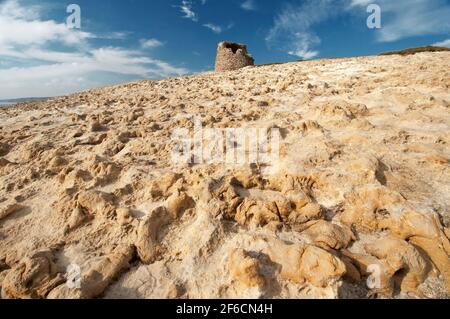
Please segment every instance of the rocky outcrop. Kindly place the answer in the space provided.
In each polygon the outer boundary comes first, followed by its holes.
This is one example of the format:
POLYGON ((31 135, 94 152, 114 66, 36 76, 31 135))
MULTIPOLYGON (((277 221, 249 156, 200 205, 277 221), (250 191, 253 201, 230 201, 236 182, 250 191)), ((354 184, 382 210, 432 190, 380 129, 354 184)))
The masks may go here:
MULTIPOLYGON (((450 52, 436 52, 413 55, 321 60, 243 68, 234 72, 216 72, 159 81, 144 81, 97 89, 51 100, 0 108, 0 138, 0 285, 3 298, 363 298, 448 298, 450 294, 450 198, 449 149, 450 137, 449 86, 450 52), (219 152, 232 146, 237 149, 226 161, 207 164, 174 161, 173 152, 177 144, 172 135, 179 128, 187 129, 181 135, 188 152, 201 146, 193 136, 245 135, 246 129, 258 131, 258 136, 279 129, 279 157, 271 162, 244 148, 253 141, 249 138, 216 145, 206 138, 202 145, 219 152), (237 158, 241 146, 246 163, 233 163, 233 155, 237 158), (73 270, 80 270, 76 282, 71 275, 73 270)), ((217 69, 224 70, 251 65, 253 60, 242 46, 224 43, 219 49, 217 69)))

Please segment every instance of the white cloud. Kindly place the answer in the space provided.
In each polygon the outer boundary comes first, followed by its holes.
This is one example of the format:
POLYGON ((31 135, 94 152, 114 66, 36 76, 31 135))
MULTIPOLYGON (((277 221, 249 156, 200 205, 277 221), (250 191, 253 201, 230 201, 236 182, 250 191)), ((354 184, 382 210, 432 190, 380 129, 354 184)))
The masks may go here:
MULTIPOLYGON (((199 18, 196 12, 194 12, 193 7, 193 1, 191 0, 183 0, 179 6, 173 6, 179 8, 182 13, 184 14, 183 18, 189 19, 195 22, 199 22, 199 18)), ((202 26, 209 29, 213 32, 217 34, 219 34, 226 30, 227 30, 231 29, 234 25, 235 24, 231 23, 227 26, 221 26, 210 22, 208 23, 203 23, 202 26)), ((207 1, 207 0, 200 0, 201 5, 205 5, 207 1)))
MULTIPOLYGON (((98 38, 109 39, 119 39, 126 35, 121 32, 113 32, 106 35, 100 35, 68 29, 64 24, 60 24, 50 20, 43 20, 40 15, 42 8, 38 7, 22 6, 18 0, 8 0, 0 4, 0 59, 7 62, 0 65, 0 99, 36 96, 53 96, 86 89, 94 85, 100 85, 111 82, 112 77, 119 82, 129 78, 160 78, 189 73, 186 68, 173 66, 164 61, 150 57, 147 53, 137 50, 130 50, 117 47, 96 47, 89 43, 90 39, 98 38)), ((140 43, 142 48, 154 47, 163 44, 157 39, 147 39, 140 43)))
POLYGON ((318 56, 320 53, 312 48, 322 42, 313 30, 314 26, 337 14, 341 1, 325 0, 308 0, 297 6, 290 4, 286 5, 280 13, 276 16, 273 27, 270 30, 266 38, 266 41, 270 47, 277 47, 292 55, 307 59, 318 56))
POLYGON ((256 4, 254 0, 246 0, 241 4, 241 8, 248 11, 253 11, 257 10, 257 8, 256 4))
POLYGON ((432 44, 435 46, 446 47, 450 48, 450 39, 446 39, 446 40, 432 44))
POLYGON ((317 36, 312 33, 306 32, 301 33, 296 33, 295 38, 294 50, 288 51, 288 54, 296 56, 303 59, 311 59, 320 55, 320 52, 315 50, 311 50, 311 48, 321 43, 321 39, 317 36))
MULTIPOLYGON (((270 47, 276 47, 290 54, 305 58, 315 57, 320 53, 316 47, 322 42, 314 30, 317 25, 339 15, 355 13, 368 17, 367 6, 372 3, 376 3, 381 7, 382 15, 382 28, 373 32, 378 42, 391 42, 410 37, 436 34, 448 34, 450 30, 450 3, 445 0, 353 0, 306 0, 297 5, 287 4, 275 18, 274 23, 265 40, 270 47)), ((365 22, 360 28, 367 28, 365 22)))
POLYGON ((359 6, 367 6, 375 2, 372 0, 352 0, 350 4, 350 7, 359 6))
POLYGON ((0 56, 4 57, 8 57, 25 60, 32 61, 58 62, 83 62, 87 60, 86 54, 71 52, 61 52, 48 50, 44 50, 37 48, 31 48, 20 51, 9 48, 0 48, 0 56))
POLYGON ((37 6, 30 6, 30 5, 26 7, 20 5, 18 1, 5 1, 0 7, 0 16, 7 16, 18 19, 35 19, 39 17, 40 8, 37 6))
POLYGON ((156 39, 141 39, 140 41, 141 47, 145 49, 149 49, 159 47, 164 45, 162 42, 156 39))
MULTIPOLYGON (((87 88, 86 84, 72 79, 96 77, 102 72, 123 75, 139 76, 143 78, 156 77, 160 78, 172 75, 182 75, 188 73, 187 69, 175 67, 163 61, 144 56, 143 52, 126 50, 119 48, 108 47, 95 49, 88 53, 82 54, 29 50, 23 53, 21 57, 50 62, 51 63, 28 67, 16 67, 5 69, 0 69, 0 98, 6 98, 40 96, 50 96, 66 94, 72 91, 87 88)), ((1 56, 6 52, 0 52, 1 56)))
POLYGON ((234 23, 231 23, 226 26, 221 26, 211 23, 206 23, 208 24, 203 24, 203 26, 213 31, 214 33, 219 34, 234 27, 234 23))
POLYGON ((311 59, 318 56, 319 54, 319 52, 317 51, 306 51, 300 50, 298 51, 289 51, 288 54, 299 57, 299 58, 307 60, 307 59, 311 59))
POLYGON ((183 0, 181 3, 180 7, 179 5, 180 10, 184 15, 183 17, 191 20, 195 22, 198 22, 198 18, 197 14, 193 11, 192 6, 192 1, 187 0, 183 0))
MULTIPOLYGON (((381 7, 382 13, 382 27, 378 32, 377 39, 381 42, 390 42, 399 40, 407 37, 420 36, 435 34, 445 34, 450 32, 450 3, 445 0, 394 0, 379 0, 375 2, 381 7)), ((351 5, 355 7, 357 6, 365 8, 369 1, 363 0, 352 0, 351 5)))
POLYGON ((110 32, 112 33, 103 34, 95 36, 98 38, 116 40, 122 40, 127 38, 130 34, 129 32, 110 32))
POLYGON ((206 23, 208 24, 203 24, 203 26, 211 30, 215 33, 220 34, 218 33, 222 33, 223 30, 222 27, 211 23, 206 23))
POLYGON ((121 48, 107 47, 93 50, 87 54, 81 54, 58 52, 52 52, 36 50, 28 50, 20 57, 29 58, 55 63, 48 65, 48 64, 31 67, 16 67, 8 69, 0 69, 0 83, 12 78, 20 82, 20 80, 47 77, 51 75, 61 76, 66 74, 66 70, 69 75, 82 74, 86 72, 101 71, 122 74, 149 76, 166 76, 169 74, 175 74, 179 75, 187 73, 187 69, 173 67, 162 61, 145 56, 139 51, 125 50, 121 48), (147 65, 152 65, 156 67, 148 68, 147 65))
POLYGON ((37 19, 39 14, 39 7, 31 7, 29 8, 21 6, 17 0, 9 0, 0 4, 0 46, 44 44, 51 41, 56 41, 63 42, 68 45, 72 45, 79 44, 93 35, 89 33, 68 29, 65 24, 56 22, 52 20, 44 21, 37 19))

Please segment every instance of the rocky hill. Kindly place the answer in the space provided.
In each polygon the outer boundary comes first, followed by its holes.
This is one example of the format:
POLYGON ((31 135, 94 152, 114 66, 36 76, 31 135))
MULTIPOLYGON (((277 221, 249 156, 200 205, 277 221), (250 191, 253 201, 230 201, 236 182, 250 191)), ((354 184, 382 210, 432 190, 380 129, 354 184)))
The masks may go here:
POLYGON ((449 297, 450 289, 450 52, 426 52, 407 56, 398 55, 312 61, 245 68, 234 72, 208 73, 159 81, 146 81, 104 88, 46 101, 39 101, 0 109, 0 284, 3 298, 364 298, 368 297, 423 298, 449 297), (246 161, 206 161, 196 158, 174 161, 174 151, 180 144, 174 138, 174 132, 184 132, 189 147, 196 148, 195 136, 203 136, 203 146, 219 154, 222 149, 216 135, 242 128, 233 132, 280 132, 278 155, 269 161, 252 160, 242 141, 246 161))

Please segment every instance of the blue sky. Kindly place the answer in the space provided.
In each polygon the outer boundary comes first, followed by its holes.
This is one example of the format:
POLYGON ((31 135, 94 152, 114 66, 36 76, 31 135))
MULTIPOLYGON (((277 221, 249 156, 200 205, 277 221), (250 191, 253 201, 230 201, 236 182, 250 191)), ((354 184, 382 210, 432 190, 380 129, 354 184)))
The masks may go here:
POLYGON ((433 44, 450 46, 450 0, 224 0, 74 0, 70 1, 52 0, 0 0, 0 99, 60 95, 95 87, 141 79, 157 79, 205 71, 213 69, 217 43, 223 40, 246 43, 258 64, 302 59, 369 55, 390 50, 433 44), (66 24, 67 14, 66 9, 71 2, 81 7, 81 29, 69 29, 66 24), (378 4, 381 9, 381 29, 369 29, 366 22, 368 17, 367 6, 373 3, 378 4))

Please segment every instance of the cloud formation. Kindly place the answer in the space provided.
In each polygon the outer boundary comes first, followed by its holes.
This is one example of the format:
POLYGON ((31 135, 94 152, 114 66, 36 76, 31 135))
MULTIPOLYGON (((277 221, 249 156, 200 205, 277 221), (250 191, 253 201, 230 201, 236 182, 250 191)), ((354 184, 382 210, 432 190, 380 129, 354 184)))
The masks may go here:
MULTIPOLYGON (((369 0, 306 0, 293 2, 286 5, 275 17, 273 25, 267 35, 266 41, 270 48, 276 47, 289 54, 305 59, 309 59, 320 55, 318 48, 322 41, 315 31, 316 26, 338 16, 352 14, 368 16, 367 9, 368 4, 376 3, 381 7, 382 15, 382 28, 373 32, 377 42, 391 42, 415 36, 446 34, 450 33, 450 3, 445 0, 379 0, 375 1, 369 0)), ((362 24, 360 28, 367 28, 366 24, 362 24)))
MULTIPOLYGON (((197 13, 193 11, 193 1, 189 0, 183 0, 180 5, 175 7, 181 8, 180 9, 180 11, 184 14, 183 17, 191 20, 196 23, 199 22, 199 17, 197 13)), ((226 30, 227 30, 231 29, 234 25, 235 24, 231 23, 227 26, 221 26, 215 23, 207 22, 209 23, 203 23, 202 26, 208 29, 217 34, 219 34, 226 30)), ((207 0, 200 0, 201 5, 205 5, 207 2, 207 0)))
POLYGON ((450 48, 450 39, 446 39, 446 40, 432 44, 435 46, 446 47, 450 48))
POLYGON ((213 32, 218 34, 222 33, 223 30, 222 27, 211 23, 206 23, 208 24, 203 24, 203 26, 213 31, 213 32))
POLYGON ((145 49, 150 49, 163 46, 164 44, 160 41, 156 39, 141 39, 140 42, 142 48, 145 49))
POLYGON ((234 25, 235 24, 231 23, 224 27, 211 23, 206 23, 208 24, 203 24, 203 26, 213 31, 214 33, 219 34, 223 32, 224 31, 231 29, 234 25))
MULTIPOLYGON (((191 20, 195 22, 198 22, 198 18, 197 14, 193 11, 192 5, 192 1, 187 0, 183 0, 181 3, 180 7, 179 5, 180 11, 184 14, 183 18, 186 18, 191 20)), ((203 4, 207 2, 205 1, 203 1, 203 4)))
MULTIPOLYGON (((375 2, 381 7, 382 13, 383 27, 378 31, 377 40, 381 42, 391 42, 410 37, 419 36, 450 33, 450 3, 445 0, 394 0, 379 0, 375 2)), ((355 7, 366 7, 370 2, 367 0, 352 0, 351 5, 355 7)))
MULTIPOLYGON (((36 96, 49 96, 60 95, 97 85, 101 85, 110 78, 120 79, 121 75, 142 78, 160 78, 189 73, 187 69, 173 66, 164 61, 150 57, 147 52, 126 49, 111 46, 105 47, 95 47, 90 40, 99 38, 108 39, 120 39, 124 36, 124 32, 113 32, 107 35, 101 35, 67 28, 65 24, 41 18, 42 7, 36 6, 24 6, 17 0, 8 0, 0 4, 0 59, 4 62, 0 66, 0 99, 36 96)), ((158 39, 145 39, 140 42, 141 49, 148 49, 163 45, 158 39)))
POLYGON ((314 26, 322 22, 336 14, 338 8, 341 1, 325 0, 307 0, 298 5, 290 4, 285 5, 281 12, 276 15, 273 26, 266 37, 266 41, 270 47, 277 47, 289 54, 294 55, 303 59, 309 59, 317 56, 320 53, 312 48, 318 45, 322 42, 313 29, 314 26))
POLYGON ((257 8, 256 4, 254 0, 246 0, 241 4, 241 8, 248 11, 253 11, 257 10, 257 8))
POLYGON ((94 37, 91 33, 68 29, 66 25, 61 23, 57 23, 51 20, 45 21, 39 20, 40 8, 35 6, 27 7, 21 6, 17 0, 8 0, 0 5, 0 47, 4 47, 20 45, 43 45, 49 42, 54 41, 61 42, 67 45, 75 45, 81 43, 86 39, 94 37))

